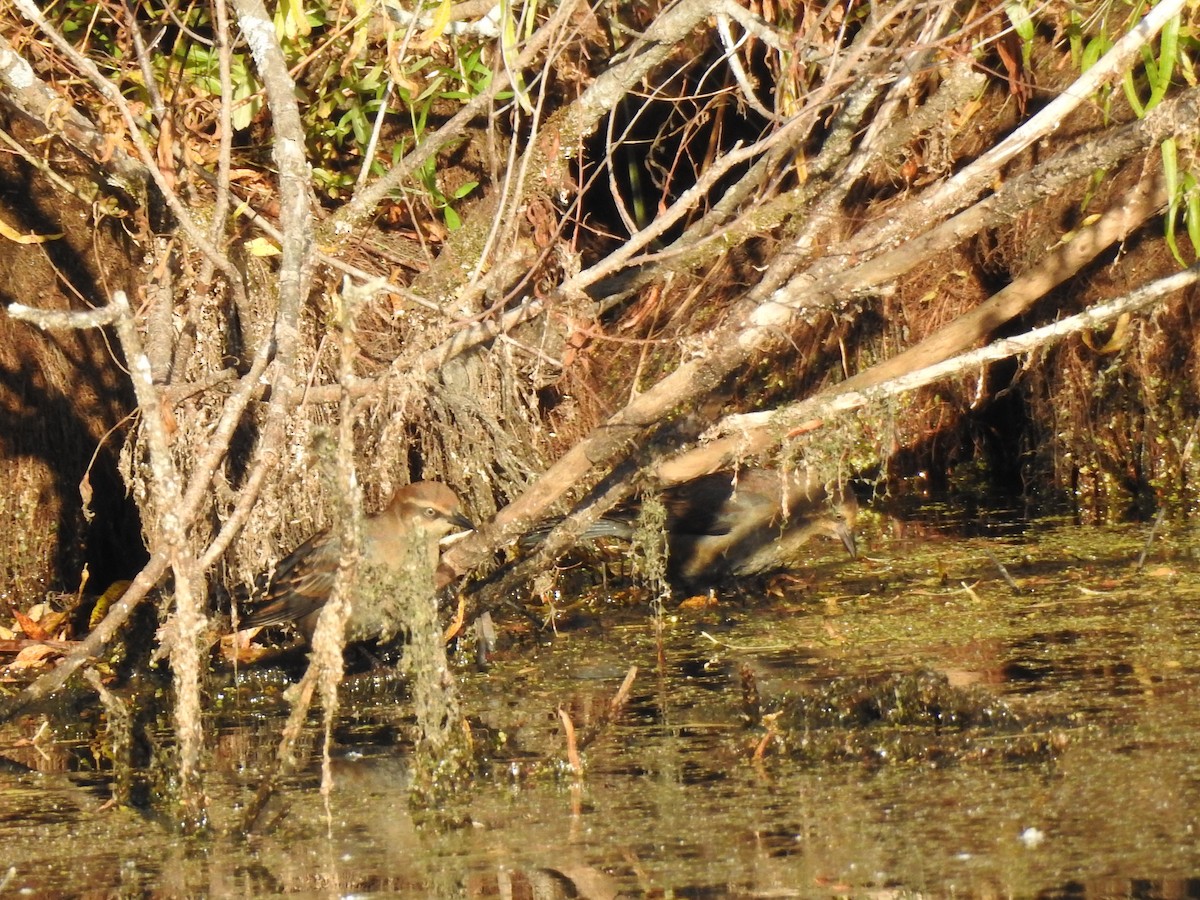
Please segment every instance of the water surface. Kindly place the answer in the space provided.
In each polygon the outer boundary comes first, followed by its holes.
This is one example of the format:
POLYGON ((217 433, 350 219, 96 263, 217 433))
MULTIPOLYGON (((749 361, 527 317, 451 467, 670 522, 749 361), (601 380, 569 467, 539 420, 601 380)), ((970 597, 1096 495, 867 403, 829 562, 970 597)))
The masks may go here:
POLYGON ((50 739, 37 751, 25 744, 38 720, 25 718, 0 731, 0 754, 19 763, 0 771, 0 835, 7 892, 40 895, 264 896, 273 894, 461 897, 1200 896, 1200 706, 1200 569, 1185 531, 1160 537, 1143 571, 1133 569, 1145 531, 1055 527, 988 539, 878 538, 853 562, 828 546, 814 547, 813 568, 782 588, 701 608, 669 606, 661 623, 627 597, 602 601, 542 632, 520 618, 499 616, 501 648, 483 673, 463 661, 460 686, 483 767, 472 783, 431 810, 412 809, 406 782, 411 721, 401 684, 382 677, 348 690, 329 812, 320 796, 317 760, 289 781, 259 833, 247 836, 235 827, 278 736, 280 677, 249 674, 217 704, 208 774, 215 836, 180 838, 152 809, 101 809, 110 785, 104 765, 86 773, 93 735, 88 720, 50 723, 50 739), (584 752, 582 775, 568 768, 561 708, 582 735, 596 726, 631 666, 639 670, 627 705, 584 752))

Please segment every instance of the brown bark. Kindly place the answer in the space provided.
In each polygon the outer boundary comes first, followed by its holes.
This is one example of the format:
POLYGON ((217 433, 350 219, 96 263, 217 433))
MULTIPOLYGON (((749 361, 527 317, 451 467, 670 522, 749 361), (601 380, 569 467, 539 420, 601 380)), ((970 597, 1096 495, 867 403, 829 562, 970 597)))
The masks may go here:
MULTIPOLYGON (((1096 222, 1080 230, 1070 241, 1053 249, 1039 265, 1015 279, 1010 285, 949 325, 905 351, 855 375, 811 399, 815 404, 832 400, 840 395, 864 391, 944 361, 988 338, 999 327, 1024 312, 1056 286, 1063 283, 1115 243, 1121 242, 1163 208, 1167 199, 1166 185, 1160 173, 1147 172, 1131 193, 1096 222)), ((666 484, 687 480, 724 467, 740 458, 760 456, 776 448, 786 436, 786 430, 767 420, 748 428, 745 418, 733 417, 739 424, 719 423, 713 431, 726 435, 660 464, 654 474, 666 484)))

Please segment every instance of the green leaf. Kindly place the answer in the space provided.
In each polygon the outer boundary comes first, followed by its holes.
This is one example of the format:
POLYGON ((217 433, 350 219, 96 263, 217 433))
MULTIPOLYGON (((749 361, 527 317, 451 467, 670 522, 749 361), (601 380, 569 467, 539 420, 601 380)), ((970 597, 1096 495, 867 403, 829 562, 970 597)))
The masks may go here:
POLYGON ((1111 43, 1106 36, 1098 36, 1088 41, 1084 48, 1080 65, 1081 73, 1086 73, 1111 47, 1111 43))
POLYGON ((257 85, 251 80, 248 82, 239 84, 235 82, 232 94, 232 100, 234 104, 231 117, 231 125, 236 130, 243 130, 249 127, 260 110, 262 99, 257 92, 257 85))
POLYGON ((1032 44, 1035 34, 1035 30, 1033 20, 1025 4, 1012 2, 1005 5, 1005 12, 1022 44, 1022 58, 1024 66, 1028 69, 1031 63, 1031 56, 1032 44))
POLYGON ((362 107, 356 107, 348 112, 344 120, 348 119, 350 125, 353 130, 355 141, 361 145, 366 144, 370 139, 371 132, 372 128, 371 123, 366 116, 362 107))
POLYGON ((1082 71, 1082 66, 1084 46, 1081 15, 1074 8, 1069 12, 1066 30, 1072 58, 1073 65, 1082 71))
POLYGON ((1122 85, 1127 101, 1134 112, 1136 117, 1140 119, 1145 117, 1145 109, 1138 96, 1136 86, 1132 72, 1127 71, 1122 80, 1122 85))
POLYGON ((1146 109, 1150 110, 1164 99, 1171 82, 1171 78, 1177 64, 1179 48, 1178 44, 1180 23, 1178 14, 1165 24, 1160 36, 1160 53, 1157 66, 1147 66, 1148 74, 1153 71, 1151 96, 1146 105, 1146 109))
POLYGON ((515 64, 518 55, 516 38, 517 26, 513 13, 512 0, 501 0, 501 57, 510 77, 510 83, 519 106, 528 114, 532 114, 533 108, 522 73, 515 64))
POLYGON ((1185 220, 1190 241, 1195 256, 1200 259, 1200 183, 1190 173, 1185 179, 1185 191, 1186 199, 1185 220))
POLYGON ((1176 238, 1176 226, 1178 213, 1183 199, 1178 171, 1177 144, 1175 138, 1167 138, 1162 143, 1160 149, 1164 167, 1164 174, 1168 195, 1168 207, 1165 218, 1165 240, 1172 254, 1180 265, 1186 267, 1187 265, 1178 249, 1176 238))

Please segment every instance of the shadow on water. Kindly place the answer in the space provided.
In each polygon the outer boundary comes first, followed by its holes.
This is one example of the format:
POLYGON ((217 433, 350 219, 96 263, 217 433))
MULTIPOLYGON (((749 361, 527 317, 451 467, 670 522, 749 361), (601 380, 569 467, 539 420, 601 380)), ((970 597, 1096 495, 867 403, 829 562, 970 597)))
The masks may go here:
POLYGON ((502 647, 486 673, 464 664, 458 676, 483 765, 474 783, 433 810, 411 810, 405 761, 413 726, 401 682, 380 677, 345 705, 329 818, 319 794, 316 764, 291 782, 269 828, 248 838, 232 828, 274 746, 284 705, 271 675, 245 673, 216 729, 207 775, 217 838, 183 840, 136 811, 98 809, 106 796, 105 774, 78 772, 90 732, 40 747, 49 764, 23 743, 38 723, 25 719, 0 732, 0 755, 23 764, 0 767, 0 843, 5 849, 5 888, 40 894, 271 895, 387 894, 426 897, 728 897, 855 896, 1200 897, 1200 568, 1184 534, 1166 534, 1141 574, 1133 567, 1144 531, 1054 528, 1009 534, 1003 539, 879 538, 853 563, 830 553, 789 590, 666 615, 662 671, 652 621, 640 611, 579 617, 582 624, 550 636, 501 621, 502 647), (631 665, 640 668, 626 709, 586 752, 582 778, 567 770, 560 707, 579 730, 598 720, 631 665))

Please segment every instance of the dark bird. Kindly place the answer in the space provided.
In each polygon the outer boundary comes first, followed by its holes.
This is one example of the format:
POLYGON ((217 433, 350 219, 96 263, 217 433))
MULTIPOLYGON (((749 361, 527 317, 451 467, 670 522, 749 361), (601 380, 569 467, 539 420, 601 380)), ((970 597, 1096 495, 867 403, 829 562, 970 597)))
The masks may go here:
MULTIPOLYGON (((417 482, 397 489, 386 509, 363 520, 360 549, 363 564, 420 588, 424 585, 433 586, 439 558, 439 541, 454 530, 474 530, 473 524, 461 513, 459 500, 447 485, 436 482, 417 482)), ((329 598, 342 555, 341 540, 336 532, 324 530, 307 539, 278 564, 269 581, 264 601, 238 622, 239 629, 294 622, 310 642, 320 613, 329 598)), ((359 641, 394 635, 398 625, 394 593, 384 585, 365 584, 360 579, 360 592, 351 599, 351 611, 346 630, 346 641, 359 641)))
MULTIPOLYGON (((852 529, 857 512, 857 501, 849 490, 839 490, 831 496, 813 471, 802 468, 785 475, 778 470, 747 467, 736 472, 722 471, 667 487, 659 494, 667 513, 665 526, 668 554, 668 578, 687 588, 709 587, 729 578, 759 575, 798 567, 801 563, 800 548, 815 535, 827 534, 838 538, 853 557, 857 551, 852 529)), ((634 511, 628 510, 600 519, 585 530, 580 539, 608 536, 631 539, 635 530, 634 511)), ((539 530, 527 544, 535 543, 548 533, 549 528, 539 530)))

